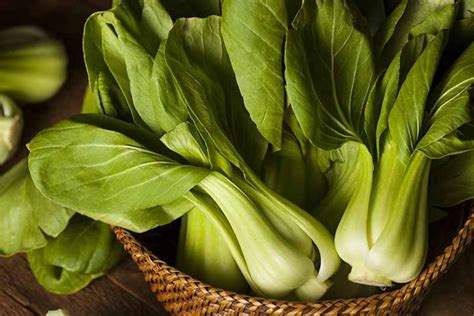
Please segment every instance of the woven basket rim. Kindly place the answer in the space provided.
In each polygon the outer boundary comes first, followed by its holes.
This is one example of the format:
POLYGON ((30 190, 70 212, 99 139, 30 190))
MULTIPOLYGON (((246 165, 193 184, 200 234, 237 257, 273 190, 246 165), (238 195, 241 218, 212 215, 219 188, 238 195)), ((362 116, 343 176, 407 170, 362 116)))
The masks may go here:
POLYGON ((121 227, 112 227, 117 239, 123 244, 125 249, 132 257, 141 271, 145 273, 145 278, 152 288, 158 299, 170 313, 175 313, 192 310, 195 312, 202 311, 206 312, 206 304, 212 306, 209 311, 238 311, 266 313, 284 313, 289 312, 298 314, 310 312, 333 315, 351 313, 366 313, 372 311, 417 311, 422 299, 433 285, 449 268, 452 264, 471 244, 474 233, 474 199, 467 203, 469 208, 466 221, 448 246, 431 263, 427 264, 418 277, 400 288, 367 297, 347 299, 323 300, 311 303, 260 298, 215 288, 190 276, 167 264, 139 243, 131 233, 121 227), (188 293, 179 296, 186 297, 175 299, 163 292, 169 291, 166 286, 172 286, 175 293, 182 291, 188 293))

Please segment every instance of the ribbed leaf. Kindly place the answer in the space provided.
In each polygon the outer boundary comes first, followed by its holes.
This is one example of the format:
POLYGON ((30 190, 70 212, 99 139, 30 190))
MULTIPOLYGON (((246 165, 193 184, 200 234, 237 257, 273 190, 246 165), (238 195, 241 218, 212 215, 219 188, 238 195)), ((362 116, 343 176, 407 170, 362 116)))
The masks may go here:
POLYGON ((461 126, 470 122, 473 118, 469 90, 474 83, 474 44, 471 44, 454 64, 437 88, 432 96, 432 103, 430 110, 428 125, 429 127, 428 131, 418 145, 418 148, 422 148, 449 134, 461 126))
POLYGON ((142 138, 149 138, 146 133, 128 124, 112 119, 106 119, 99 116, 89 115, 61 122, 37 135, 29 145, 30 151, 29 162, 33 180, 40 191, 55 202, 72 208, 92 218, 140 231, 153 227, 172 215, 176 218, 183 214, 180 208, 178 214, 163 212, 159 209, 145 210, 172 202, 187 192, 204 178, 208 174, 208 170, 177 163, 154 150, 169 155, 168 151, 164 149, 146 147, 133 139, 142 138))
POLYGON ((71 220, 67 228, 56 238, 49 241, 47 246, 43 250, 43 254, 46 261, 50 264, 76 273, 93 274, 99 274, 103 273, 115 265, 121 259, 123 252, 123 247, 117 242, 113 233, 109 225, 96 221, 80 215, 76 215, 71 220))
POLYGON ((363 137, 363 129, 364 107, 370 90, 375 79, 375 72, 372 52, 372 48, 366 28, 362 24, 361 17, 356 15, 344 0, 330 1, 321 0, 317 2, 317 8, 314 18, 310 19, 311 23, 302 26, 297 30, 288 32, 286 47, 286 74, 288 98, 291 105, 304 133, 314 144, 327 149, 337 148, 347 141, 352 140, 361 141, 363 137))
POLYGON ((451 158, 446 162, 438 166, 432 168, 430 179, 430 188, 429 186, 430 199, 434 205, 441 207, 450 207, 471 199, 474 199, 474 151, 468 152, 451 158))
POLYGON ((284 99, 283 58, 283 48, 288 24, 287 9, 283 0, 226 0, 223 4, 222 32, 226 47, 247 109, 251 117, 264 137, 277 148, 281 146, 282 126, 285 100, 284 99))
POLYGON ((447 31, 442 31, 429 43, 408 73, 406 78, 401 87, 399 93, 389 117, 389 131, 403 153, 407 154, 412 153, 416 146, 422 131, 422 126, 424 117, 425 105, 435 72, 446 42, 447 35, 447 31))
POLYGON ((171 31, 166 44, 165 57, 176 82, 176 86, 194 123, 206 142, 212 142, 208 145, 217 149, 227 159, 235 165, 245 168, 242 158, 258 170, 267 149, 267 143, 258 132, 245 109, 220 33, 220 17, 210 17, 205 19, 181 19, 177 21, 171 31))
POLYGON ((46 235, 54 237, 58 236, 66 227, 70 218, 75 213, 64 207, 60 206, 45 198, 35 187, 31 179, 28 169, 27 161, 23 160, 13 167, 6 173, 0 177, 0 255, 12 255, 21 252, 27 252, 45 246, 47 242, 46 235))

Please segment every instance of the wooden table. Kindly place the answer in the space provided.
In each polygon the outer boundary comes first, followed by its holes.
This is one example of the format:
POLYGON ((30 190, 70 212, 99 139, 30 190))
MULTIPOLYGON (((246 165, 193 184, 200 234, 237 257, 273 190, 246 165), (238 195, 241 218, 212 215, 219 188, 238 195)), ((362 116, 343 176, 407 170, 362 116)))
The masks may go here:
MULTIPOLYGON (((37 284, 28 267, 25 256, 19 255, 9 258, 0 258, 0 316, 44 315, 47 311, 62 308, 68 310, 73 316, 92 315, 96 316, 109 315, 164 315, 162 308, 156 301, 145 283, 141 274, 129 259, 105 276, 95 281, 88 287, 79 293, 69 296, 58 296, 47 293, 37 284)), ((0 25, 29 24, 37 24, 43 26, 65 43, 70 57, 69 78, 61 92, 46 104, 31 106, 25 109, 26 128, 22 142, 26 143, 38 131, 65 117, 78 112, 86 82, 86 76, 82 62, 81 41, 82 26, 87 16, 95 10, 108 8, 108 0, 0 0, 0 25)), ((420 315, 469 315, 474 315, 474 249, 472 245, 469 250, 436 286, 423 304, 420 315)), ((16 158, 26 155, 26 149, 22 148, 16 158)), ((10 166, 6 165, 1 171, 10 166)))

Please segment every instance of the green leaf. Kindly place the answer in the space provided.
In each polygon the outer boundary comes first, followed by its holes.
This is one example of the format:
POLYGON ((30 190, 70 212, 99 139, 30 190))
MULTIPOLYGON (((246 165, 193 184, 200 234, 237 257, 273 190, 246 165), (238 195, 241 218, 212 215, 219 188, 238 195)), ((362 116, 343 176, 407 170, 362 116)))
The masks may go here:
POLYGON ((215 148, 234 165, 245 169, 249 163, 254 170, 258 170, 265 154, 267 149, 267 143, 260 134, 245 109, 220 33, 220 17, 210 17, 205 19, 181 19, 176 22, 169 35, 166 45, 165 57, 175 81, 178 90, 193 122, 209 148, 215 148))
POLYGON ((450 207, 471 199, 474 199, 474 151, 470 151, 450 158, 444 163, 438 166, 432 168, 430 179, 430 184, 429 189, 430 199, 434 205, 441 207, 450 207))
MULTIPOLYGON (((99 116, 89 115, 63 121, 37 135, 29 145, 30 153, 29 162, 33 180, 43 194, 58 203, 72 208, 83 214, 98 220, 136 230, 149 229, 161 222, 164 215, 168 218, 170 214, 163 214, 156 206, 173 202, 191 189, 205 177, 209 171, 205 169, 180 164, 163 155, 169 153, 158 146, 154 147, 157 152, 136 141, 138 135, 146 139, 148 134, 126 123, 99 116), (146 219, 147 223, 142 227, 136 227, 146 219), (97 121, 99 118, 104 122, 101 126, 97 121)), ((181 210, 174 218, 182 216, 181 210)))
POLYGON ((375 52, 377 57, 380 57, 385 46, 393 36, 396 28, 405 11, 407 6, 408 0, 402 0, 394 9, 389 15, 385 21, 377 32, 374 36, 375 52))
POLYGON ((283 50, 288 21, 287 12, 285 1, 281 0, 264 1, 260 0, 227 0, 223 2, 222 23, 222 34, 247 109, 260 132, 275 148, 280 148, 281 143, 285 98, 284 93, 283 64, 283 50))
POLYGON ((90 86, 87 86, 84 93, 83 102, 82 106, 81 113, 100 113, 100 110, 97 104, 91 89, 90 86))
POLYGON ((60 234, 67 225, 70 218, 74 212, 64 207, 60 206, 45 198, 34 186, 28 171, 27 161, 23 160, 13 167, 10 170, 0 177, 0 255, 12 255, 21 252, 27 252, 45 246, 47 242, 46 235, 54 237, 60 234))
POLYGON ((121 244, 117 242, 113 233, 109 225, 96 221, 80 215, 76 215, 71 220, 67 228, 56 238, 49 241, 47 246, 43 250, 43 258, 50 264, 73 272, 87 274, 101 274, 116 265, 124 253, 121 244))
POLYGON ((435 72, 446 42, 447 35, 447 31, 441 31, 438 35, 431 40, 408 73, 406 78, 401 87, 399 93, 389 117, 389 128, 391 135, 403 154, 409 154, 413 152, 422 132, 422 126, 424 117, 425 105, 435 72))
MULTIPOLYGON (((110 54, 110 48, 116 48, 117 45, 111 45, 116 42, 103 41, 103 30, 106 26, 100 21, 101 13, 99 12, 90 16, 85 25, 84 31, 83 52, 90 85, 95 99, 100 108, 102 113, 129 121, 133 121, 129 104, 130 100, 128 87, 121 87, 114 77, 105 60, 104 49, 109 49, 108 59, 110 64, 114 61, 113 56, 118 56, 110 54)), ((123 65, 121 58, 118 58, 118 65, 123 65)), ((116 76, 119 72, 115 68, 116 76)), ((105 30, 105 35, 110 34, 105 30)), ((123 68, 119 73, 123 73, 123 68)))
POLYGON ((176 128, 161 137, 161 141, 170 149, 177 153, 184 158, 191 164, 206 167, 210 167, 210 158, 207 152, 205 144, 194 125, 188 122, 184 122, 176 126, 176 128))
MULTIPOLYGON (((284 130, 281 150, 274 153, 269 154, 264 165, 264 180, 269 187, 277 193, 286 198, 300 207, 304 208, 306 205, 307 197, 306 178, 307 174, 305 158, 297 142, 296 138, 284 130)), ((309 194, 316 194, 319 192, 312 192, 309 194)))
POLYGON ((460 8, 459 12, 459 16, 464 19, 474 17, 474 1, 472 0, 464 0, 459 2, 460 8))
POLYGON ((167 38, 169 31, 173 25, 173 21, 164 7, 158 0, 145 0, 143 3, 142 14, 140 24, 141 36, 140 43, 153 55, 158 51, 160 43, 167 38))
POLYGON ((385 6, 383 0, 355 0, 354 2, 355 4, 369 23, 371 34, 373 34, 379 29, 380 25, 384 22, 386 17, 385 14, 385 6))
POLYGON ((423 153, 431 159, 440 159, 449 156, 460 154, 474 150, 474 125, 470 124, 465 124, 460 128, 427 146, 420 149, 423 153))
POLYGON ((460 57, 452 66, 450 70, 440 83, 437 88, 431 96, 432 103, 429 109, 429 121, 427 122, 429 129, 417 147, 422 148, 436 141, 449 134, 461 126, 469 122, 473 119, 472 114, 472 109, 469 90, 474 83, 474 44, 471 44, 460 57))
POLYGON ((64 295, 72 294, 80 290, 85 287, 94 279, 102 275, 92 275, 72 272, 50 264, 44 257, 44 248, 43 248, 27 253, 28 261, 31 269, 36 279, 41 285, 43 288, 52 293, 64 295))
POLYGON ((454 22, 452 14, 452 10, 457 9, 454 5, 454 0, 417 0, 413 1, 402 1, 393 13, 393 18, 389 18, 385 30, 384 35, 381 36, 382 40, 378 41, 378 50, 382 55, 382 65, 387 65, 406 43, 409 39, 410 35, 415 36, 423 33, 436 34, 441 30, 449 27, 450 23, 454 22), (410 33, 414 30, 414 34, 410 33))
POLYGON ((334 1, 317 1, 318 8, 315 14, 310 23, 288 32, 286 46, 286 70, 287 90, 289 101, 305 135, 315 144, 326 149, 332 149, 340 147, 342 143, 352 140, 359 141, 363 140, 363 129, 364 107, 370 90, 375 79, 375 73, 371 43, 362 19, 355 11, 350 9, 347 2, 343 0, 334 1))
POLYGON ((153 95, 157 98, 153 100, 153 106, 145 106, 139 109, 140 114, 150 127, 154 130, 160 128, 167 132, 172 130, 179 124, 188 120, 188 113, 183 98, 179 92, 179 88, 166 62, 165 57, 166 41, 164 41, 160 47, 155 59, 152 71, 152 81, 156 83, 153 89, 156 89, 156 93, 153 95))
POLYGON ((388 116, 396 99, 398 91, 400 76, 400 54, 397 54, 382 78, 379 78, 370 95, 365 110, 365 129, 368 139, 370 145, 373 151, 375 149, 378 156, 380 153, 382 136, 387 128, 388 124, 388 116))
MULTIPOLYGON (((118 116, 141 126, 148 126, 158 133, 162 133, 161 128, 149 118, 147 111, 157 100, 155 87, 152 79, 153 71, 153 59, 157 52, 161 41, 165 40, 172 25, 172 20, 158 1, 145 0, 139 4, 132 1, 122 1, 111 10, 97 13, 91 16, 86 23, 84 38, 84 51, 86 63, 92 88, 100 88, 96 84, 98 74, 103 73, 106 77, 109 71, 113 76, 115 82, 109 79, 108 85, 102 86, 103 90, 113 89, 118 86, 123 96, 118 98, 121 102, 114 107, 125 109, 125 113, 118 116), (145 123, 140 116, 144 116, 145 123)), ((101 90, 101 94, 111 94, 101 90)), ((121 114, 123 111, 116 111, 121 114)))

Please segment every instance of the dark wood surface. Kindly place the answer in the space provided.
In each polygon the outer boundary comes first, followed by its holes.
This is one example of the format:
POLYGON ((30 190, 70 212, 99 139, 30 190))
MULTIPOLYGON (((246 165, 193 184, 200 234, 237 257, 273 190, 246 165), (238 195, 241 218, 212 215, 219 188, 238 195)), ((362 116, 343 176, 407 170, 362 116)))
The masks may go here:
MULTIPOLYGON (((44 315, 47 311, 62 308, 68 310, 73 316, 92 315, 126 315, 164 315, 162 308, 156 301, 143 280, 143 276, 136 268, 131 260, 127 260, 104 277, 94 281, 91 285, 82 291, 70 296, 59 296, 47 293, 37 284, 29 269, 24 255, 20 255, 9 258, 0 258, 0 316, 44 315)), ((81 32, 84 21, 91 12, 108 7, 108 0, 0 0, 0 25, 33 24, 41 25, 65 43, 70 59, 68 80, 59 94, 45 104, 25 107, 26 128, 23 139, 25 144, 39 130, 65 117, 78 112, 86 82, 86 75, 82 61, 81 42, 81 32)), ((419 315, 474 316, 474 248, 471 246, 467 253, 461 258, 434 288, 423 304, 419 315)), ((27 153, 24 147, 18 154, 15 161, 27 153)))

